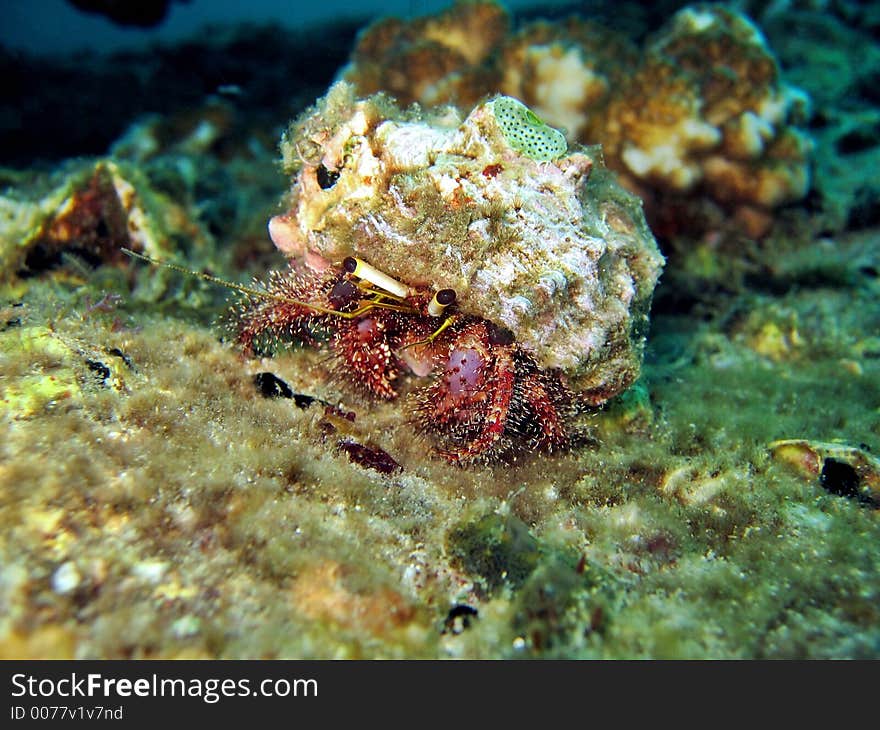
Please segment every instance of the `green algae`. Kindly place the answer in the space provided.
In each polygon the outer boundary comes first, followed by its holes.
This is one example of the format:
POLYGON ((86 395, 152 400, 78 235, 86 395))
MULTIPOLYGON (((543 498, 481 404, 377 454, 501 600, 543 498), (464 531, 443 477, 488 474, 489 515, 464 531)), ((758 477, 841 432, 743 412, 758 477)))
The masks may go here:
POLYGON ((556 657, 571 656, 575 651, 587 654, 601 644, 601 637, 607 632, 610 618, 615 610, 616 582, 607 572, 583 559, 577 560, 571 555, 553 554, 540 565, 529 578, 518 593, 513 613, 512 627, 516 635, 526 640, 530 653, 535 656, 556 657))
POLYGON ((538 541, 530 534, 527 526, 519 519, 512 515, 502 515, 493 513, 453 527, 447 537, 447 549, 454 563, 458 564, 466 572, 478 576, 484 580, 488 590, 493 591, 503 584, 518 588, 536 567, 539 557, 538 541))
POLYGON ((77 402, 81 394, 79 378, 73 364, 73 355, 68 347, 58 340, 47 327, 16 327, 0 332, 0 359, 7 374, 0 384, 0 412, 12 417, 29 417, 61 403, 69 404, 77 402), (13 363, 21 365, 24 357, 29 367, 15 378, 10 377, 13 363))

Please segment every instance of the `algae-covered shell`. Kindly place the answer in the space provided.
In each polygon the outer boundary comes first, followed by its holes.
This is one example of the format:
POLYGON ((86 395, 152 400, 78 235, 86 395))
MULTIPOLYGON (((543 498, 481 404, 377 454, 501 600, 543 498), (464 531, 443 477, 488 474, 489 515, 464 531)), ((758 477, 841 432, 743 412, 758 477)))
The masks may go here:
POLYGON ((864 449, 843 444, 796 439, 774 441, 767 446, 776 460, 793 466, 802 476, 819 478, 821 484, 828 490, 841 495, 855 497, 870 504, 876 508, 880 507, 880 461, 864 449))
POLYGON ((542 122, 520 101, 498 96, 476 107, 463 121, 451 111, 430 116, 400 111, 384 96, 356 99, 352 86, 341 82, 287 133, 282 149, 293 182, 287 212, 272 220, 269 233, 280 250, 319 269, 353 254, 407 284, 456 290, 460 309, 508 327, 544 368, 561 368, 589 402, 599 403, 624 389, 637 377, 651 296, 663 262, 637 198, 624 191, 606 171, 596 148, 569 149, 562 135, 542 122))

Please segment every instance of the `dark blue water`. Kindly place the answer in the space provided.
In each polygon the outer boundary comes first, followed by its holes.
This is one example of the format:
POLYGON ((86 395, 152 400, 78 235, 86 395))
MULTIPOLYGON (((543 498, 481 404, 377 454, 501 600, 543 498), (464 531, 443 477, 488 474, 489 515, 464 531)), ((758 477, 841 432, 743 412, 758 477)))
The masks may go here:
MULTIPOLYGON (((166 18, 160 25, 151 28, 123 27, 100 15, 81 12, 64 0, 4 0, 0 9, 0 45, 40 53, 64 53, 83 50, 113 51, 143 46, 156 41, 167 42, 181 39, 196 33, 207 23, 275 23, 281 31, 342 18, 370 18, 390 14, 406 17, 436 12, 449 4, 443 0, 334 0, 319 3, 291 2, 284 0, 251 0, 245 3, 234 0, 172 0, 166 18)), ((514 0, 504 5, 512 10, 537 5, 527 0, 514 0)), ((571 3, 545 2, 536 4, 549 9, 571 3)))

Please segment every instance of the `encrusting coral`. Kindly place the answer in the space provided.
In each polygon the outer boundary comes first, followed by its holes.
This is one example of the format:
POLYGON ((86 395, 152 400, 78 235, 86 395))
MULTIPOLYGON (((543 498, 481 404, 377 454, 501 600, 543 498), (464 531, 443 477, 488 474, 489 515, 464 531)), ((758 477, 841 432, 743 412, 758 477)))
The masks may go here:
MULTIPOLYGON (((681 10, 649 41, 640 66, 604 107, 588 120, 586 131, 588 137, 601 141, 609 163, 630 181, 630 186, 672 195, 703 191, 714 201, 732 208, 743 206, 764 212, 804 197, 809 186, 809 137, 797 127, 807 120, 807 95, 781 81, 778 67, 761 33, 746 17, 720 6, 697 6, 681 10)), ((755 218, 744 211, 744 222, 755 218)))
POLYGON ((346 75, 347 79, 356 83, 360 94, 367 95, 384 90, 394 95, 400 104, 407 105, 416 101, 429 105, 453 102, 465 110, 471 107, 489 90, 497 85, 499 75, 495 55, 508 30, 509 22, 506 12, 496 3, 457 3, 443 12, 407 23, 395 18, 380 20, 361 35, 352 54, 354 64, 346 75))
POLYGON ((499 53, 502 72, 499 88, 503 93, 520 99, 548 122, 565 130, 569 142, 594 143, 602 140, 592 139, 585 133, 588 122, 597 110, 603 107, 620 86, 638 61, 639 53, 635 45, 623 36, 596 23, 572 16, 567 21, 556 23, 538 21, 528 24, 506 39, 499 53))

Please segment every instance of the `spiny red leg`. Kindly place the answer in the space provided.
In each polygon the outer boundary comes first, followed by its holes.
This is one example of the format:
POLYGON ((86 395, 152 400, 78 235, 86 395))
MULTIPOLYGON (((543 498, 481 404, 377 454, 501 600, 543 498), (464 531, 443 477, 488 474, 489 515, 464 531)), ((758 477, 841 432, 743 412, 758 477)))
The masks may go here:
POLYGON ((414 392, 412 398, 414 415, 423 432, 439 434, 451 450, 467 443, 476 437, 482 429, 489 396, 484 384, 485 374, 490 370, 492 355, 485 346, 482 327, 473 331, 469 329, 438 344, 438 360, 430 384, 414 392))
POLYGON ((506 425, 514 384, 515 370, 509 347, 497 347, 492 350, 456 347, 452 349, 446 371, 420 397, 420 416, 424 429, 441 433, 449 444, 437 452, 451 462, 461 464, 479 461, 492 461, 510 448, 506 432, 506 425))
POLYGON ((573 411, 572 396, 556 372, 542 370, 530 355, 515 344, 494 344, 477 336, 481 330, 472 328, 466 337, 460 335, 448 351, 444 369, 429 386, 417 392, 415 413, 423 431, 437 433, 443 441, 438 453, 451 462, 460 464, 496 461, 520 452, 535 450, 552 451, 570 444, 567 420, 573 411))
POLYGON ((334 370, 335 375, 380 398, 393 399, 397 394, 393 386, 400 373, 400 366, 389 343, 388 323, 382 312, 377 312, 376 316, 368 316, 352 320, 338 320, 331 344, 331 349, 338 358, 334 370))
POLYGON ((511 406, 510 426, 521 436, 527 439, 531 448, 546 451, 564 447, 569 441, 565 418, 570 408, 570 399, 564 386, 553 374, 538 372, 526 374, 519 385, 515 399, 515 404, 511 406))
POLYGON ((261 300, 251 302, 238 317, 238 331, 237 340, 246 354, 253 354, 254 344, 261 340, 284 342, 297 341, 314 344, 313 331, 320 318, 310 310, 286 303, 261 300))
POLYGON ((326 307, 327 292, 333 285, 335 278, 330 278, 306 271, 299 272, 289 270, 284 272, 272 271, 264 288, 266 292, 266 297, 245 295, 233 311, 234 325, 237 330, 237 340, 247 354, 253 353, 254 343, 264 339, 274 341, 299 341, 309 344, 318 344, 314 337, 315 331, 323 327, 328 315, 319 313, 305 305, 313 303, 326 307))

